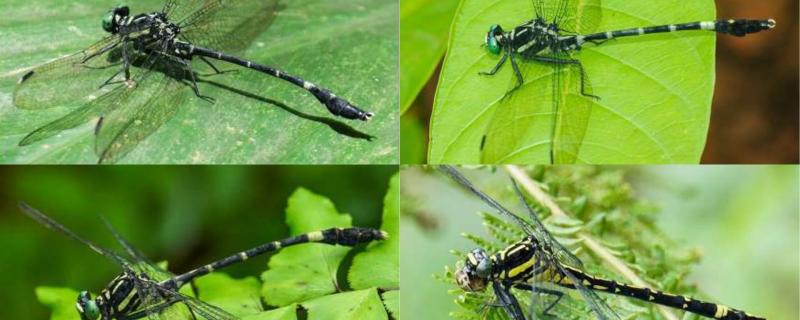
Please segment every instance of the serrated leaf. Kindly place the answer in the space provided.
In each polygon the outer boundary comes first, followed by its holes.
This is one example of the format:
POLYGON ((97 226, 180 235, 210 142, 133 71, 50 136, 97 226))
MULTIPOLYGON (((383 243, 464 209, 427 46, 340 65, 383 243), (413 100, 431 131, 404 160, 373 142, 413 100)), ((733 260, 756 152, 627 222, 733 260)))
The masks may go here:
MULTIPOLYGON (((571 128, 585 133, 579 137, 571 137, 579 143, 572 154, 556 154, 556 159, 566 159, 581 163, 695 163, 699 161, 706 140, 714 81, 714 55, 715 35, 708 32, 683 32, 614 40, 597 47, 587 45, 576 56, 583 64, 594 94, 602 98, 598 101, 590 101, 591 110, 577 115, 566 113, 582 97, 573 96, 560 108, 561 116, 586 117, 583 128, 571 128)), ((490 25, 499 23, 509 29, 533 18, 533 9, 529 0, 493 1, 465 0, 455 18, 451 40, 437 91, 431 123, 431 135, 428 161, 432 163, 475 163, 479 162, 526 163, 548 163, 551 140, 552 106, 547 96, 551 93, 538 91, 535 86, 548 84, 550 79, 545 68, 538 74, 528 75, 527 84, 514 93, 515 99, 501 99, 513 82, 513 73, 508 65, 493 77, 478 76, 478 72, 490 70, 500 57, 490 55, 480 46, 490 25), (480 145, 492 118, 496 113, 503 118, 486 140, 487 154, 481 154, 480 145)), ((603 0, 602 5, 602 21, 595 31, 715 19, 714 1, 662 1, 655 5, 646 2, 619 0, 603 0)), ((567 148, 556 144, 555 151, 567 148)))
POLYGON ((52 310, 52 313, 50 317, 51 320, 81 320, 75 308, 76 300, 79 292, 69 288, 47 287, 36 287, 36 294, 38 301, 52 310))
POLYGON ((387 319, 388 317, 376 289, 365 289, 361 290, 341 293, 325 296, 301 304, 308 310, 308 319, 311 320, 319 319, 334 320, 340 319, 344 320, 355 319, 387 319))
MULTIPOLYGON (((322 244, 310 243, 283 249, 272 257, 268 263, 269 269, 260 275, 264 284, 261 291, 266 302, 271 305, 282 306, 336 292, 341 287, 337 283, 337 271, 342 261, 351 248, 347 247, 322 244)), ((329 199, 315 194, 308 190, 299 188, 289 197, 286 218, 292 236, 333 227, 351 227, 351 219, 349 215, 339 213, 329 199)))
POLYGON ((389 311, 394 319, 401 319, 400 314, 400 305, 399 307, 400 291, 398 290, 391 290, 385 292, 381 295, 385 308, 389 311))
POLYGON ((430 1, 426 0, 401 0, 400 5, 400 40, 402 44, 400 48, 401 65, 400 84, 400 108, 402 114, 407 110, 433 73, 437 66, 439 61, 444 55, 450 24, 459 1, 453 0, 430 1))
POLYGON ((399 248, 400 244, 399 215, 399 172, 391 178, 388 190, 384 200, 381 230, 386 231, 389 235, 389 239, 383 241, 370 243, 367 247, 367 251, 359 253, 354 257, 352 266, 349 271, 348 278, 351 287, 355 289, 363 289, 372 287, 387 288, 399 288, 399 248))
MULTIPOLYGON (((326 1, 297 0, 282 2, 277 17, 266 31, 260 34, 242 56, 278 68, 324 87, 376 115, 368 122, 347 120, 332 115, 308 93, 287 83, 259 73, 242 70, 206 78, 223 86, 200 82, 199 87, 202 93, 218 100, 213 104, 194 97, 172 107, 176 114, 119 162, 128 163, 396 163, 399 154, 398 143, 398 3, 390 0, 332 0, 326 1), (222 86, 247 92, 236 92, 222 86)), ((98 158, 94 151, 93 121, 53 137, 26 147, 16 146, 25 135, 73 110, 71 106, 58 106, 42 111, 27 111, 14 108, 11 99, 17 80, 28 68, 80 50, 105 36, 98 22, 106 11, 120 3, 115 0, 65 2, 12 0, 0 2, 0 12, 12 17, 1 22, 5 42, 12 44, 0 49, 0 163, 96 163, 98 158)), ((130 4, 135 13, 157 10, 163 7, 164 0, 143 0, 130 4)), ((220 63, 222 70, 238 69, 231 65, 220 63)))

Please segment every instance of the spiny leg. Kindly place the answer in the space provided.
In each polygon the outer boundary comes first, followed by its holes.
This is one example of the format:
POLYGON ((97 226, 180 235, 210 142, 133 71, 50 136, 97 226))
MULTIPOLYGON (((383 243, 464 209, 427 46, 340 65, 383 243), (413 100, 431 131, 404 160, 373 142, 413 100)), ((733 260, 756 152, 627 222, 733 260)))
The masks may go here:
POLYGON ((582 65, 579 60, 573 59, 565 59, 549 57, 541 56, 534 56, 532 59, 540 62, 552 64, 570 65, 577 66, 580 73, 580 77, 581 95, 584 96, 599 100, 601 97, 586 93, 585 85, 585 72, 582 65))

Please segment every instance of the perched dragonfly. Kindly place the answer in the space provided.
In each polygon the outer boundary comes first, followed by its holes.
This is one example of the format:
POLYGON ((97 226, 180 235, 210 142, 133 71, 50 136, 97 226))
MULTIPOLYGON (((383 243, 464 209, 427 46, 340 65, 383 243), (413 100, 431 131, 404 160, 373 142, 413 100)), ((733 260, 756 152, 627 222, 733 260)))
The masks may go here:
POLYGON ((196 96, 211 102, 213 98, 202 95, 192 61, 196 59, 211 68, 215 74, 223 73, 210 60, 224 61, 280 79, 303 89, 315 97, 331 114, 349 119, 368 121, 374 114, 362 110, 329 90, 279 69, 263 65, 219 50, 242 51, 267 26, 277 10, 277 0, 251 1, 209 0, 167 0, 160 11, 132 15, 130 7, 122 6, 110 10, 102 19, 102 28, 110 35, 79 52, 33 69, 21 77, 13 98, 14 104, 21 109, 36 110, 65 104, 80 106, 70 113, 33 131, 19 142, 20 146, 30 145, 97 118, 95 148, 101 163, 114 162, 122 157, 174 115, 177 106, 187 99, 184 88, 189 86, 196 96))
POLYGON ((498 302, 497 306, 502 307, 510 318, 516 320, 536 319, 537 315, 550 315, 551 309, 557 305, 566 294, 565 289, 576 290, 597 319, 620 319, 619 315, 598 296, 597 291, 627 297, 679 309, 699 315, 715 319, 736 320, 764 320, 765 318, 751 315, 743 311, 717 304, 597 277, 587 273, 581 260, 559 243, 542 224, 534 210, 530 207, 516 184, 512 181, 516 194, 527 209, 530 222, 516 215, 489 196, 476 188, 471 182, 453 167, 440 165, 439 169, 503 216, 509 219, 526 234, 524 238, 495 253, 489 253, 481 248, 477 248, 468 253, 466 258, 455 274, 457 283, 461 289, 467 292, 485 291, 490 286, 498 302), (526 315, 512 289, 524 290, 530 293, 532 311, 526 315))
POLYGON ((179 275, 174 275, 152 263, 117 232, 104 220, 107 227, 127 253, 126 257, 99 246, 83 238, 36 209, 24 203, 20 203, 21 210, 30 217, 45 226, 61 233, 83 244, 112 261, 122 269, 122 273, 111 281, 94 299, 88 291, 81 291, 77 299, 76 308, 82 320, 107 320, 160 319, 174 315, 186 310, 193 318, 211 320, 230 320, 239 318, 222 309, 178 292, 181 287, 195 279, 231 265, 242 262, 265 253, 276 251, 286 247, 307 243, 320 243, 332 245, 350 246, 387 239, 389 235, 384 231, 368 228, 332 228, 299 235, 276 241, 269 242, 229 256, 179 275))

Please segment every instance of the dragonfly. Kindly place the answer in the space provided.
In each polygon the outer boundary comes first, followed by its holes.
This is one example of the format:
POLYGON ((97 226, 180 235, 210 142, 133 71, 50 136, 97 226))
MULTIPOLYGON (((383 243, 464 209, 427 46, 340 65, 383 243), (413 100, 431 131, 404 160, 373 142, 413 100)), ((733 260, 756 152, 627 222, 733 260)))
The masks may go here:
POLYGON ((591 312, 599 319, 622 319, 596 292, 601 292, 627 297, 678 309, 713 319, 740 320, 762 320, 766 319, 733 308, 684 296, 671 294, 644 287, 636 286, 594 276, 586 272, 583 262, 555 239, 538 218, 538 214, 530 207, 513 179, 511 181, 517 196, 527 210, 529 220, 524 219, 507 209, 497 201, 475 187, 467 178, 451 166, 439 166, 441 171, 521 229, 525 234, 524 238, 492 254, 481 248, 474 249, 468 253, 463 263, 455 272, 457 286, 466 292, 482 292, 491 288, 498 303, 493 306, 502 307, 509 318, 516 320, 536 319, 537 315, 552 316, 551 311, 567 293, 563 289, 577 291, 591 312), (530 292, 530 309, 527 316, 512 289, 530 292))
MULTIPOLYGON (((584 46, 598 46, 614 39, 663 33, 694 31, 709 31, 739 37, 772 29, 777 25, 775 19, 725 19, 629 28, 618 30, 594 32, 600 20, 601 0, 530 0, 534 11, 533 18, 507 30, 498 24, 491 25, 484 37, 484 47, 491 55, 500 57, 494 67, 480 75, 495 76, 505 64, 510 64, 515 80, 513 87, 505 94, 504 99, 514 97, 514 103, 531 105, 534 100, 546 99, 546 103, 551 105, 551 112, 548 155, 549 163, 574 163, 577 159, 587 128, 592 103, 601 99, 593 90, 578 54, 584 46), (525 65, 538 65, 551 67, 549 93, 544 85, 537 96, 515 97, 514 93, 524 85, 526 80, 542 76, 531 74, 533 70, 542 71, 525 65)), ((502 148, 498 146, 488 146, 494 135, 507 137, 508 118, 499 115, 506 111, 497 109, 479 146, 483 157, 487 156, 485 148, 502 148)))
POLYGON ((82 320, 109 320, 162 319, 188 312, 192 319, 221 320, 240 319, 220 308, 179 292, 180 288, 196 279, 212 272, 266 253, 274 252, 286 247, 309 243, 318 243, 353 247, 360 244, 388 239, 388 233, 377 229, 356 227, 346 228, 332 228, 303 234, 263 244, 234 254, 181 274, 175 275, 154 264, 119 234, 106 220, 102 219, 106 227, 125 251, 127 257, 105 248, 99 246, 75 233, 38 210, 21 201, 19 205, 22 212, 41 224, 83 244, 122 268, 122 273, 116 277, 94 298, 88 291, 81 291, 77 297, 76 309, 82 320))
POLYGON ((113 163, 120 159, 175 115, 177 107, 190 98, 185 89, 189 86, 196 97, 214 103, 214 98, 203 95, 198 85, 200 75, 192 61, 198 61, 213 70, 209 76, 224 74, 212 61, 222 61, 277 78, 304 90, 313 96, 333 115, 349 119, 366 121, 373 117, 373 113, 365 111, 327 89, 282 70, 236 56, 230 53, 242 51, 270 24, 278 7, 278 0, 250 1, 210 0, 166 0, 160 11, 134 14, 128 6, 114 7, 103 16, 101 25, 107 36, 79 52, 32 69, 20 77, 12 101, 19 109, 40 110, 56 106, 68 105, 79 106, 72 112, 40 127, 26 136, 19 143, 19 147, 33 144, 90 121, 95 121, 95 150, 101 163, 113 163))

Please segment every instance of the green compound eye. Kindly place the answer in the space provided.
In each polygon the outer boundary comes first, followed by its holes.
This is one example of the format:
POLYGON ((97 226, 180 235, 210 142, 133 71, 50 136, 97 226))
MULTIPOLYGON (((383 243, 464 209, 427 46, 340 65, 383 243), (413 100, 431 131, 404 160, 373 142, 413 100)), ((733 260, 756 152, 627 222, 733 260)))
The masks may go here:
POLYGON ((79 314, 82 320, 96 320, 100 318, 100 312, 96 302, 92 299, 90 294, 86 291, 80 292, 78 297, 76 306, 79 314))
POLYGON ((501 35, 503 33, 502 28, 498 25, 492 25, 488 33, 487 33, 485 42, 488 51, 493 54, 499 54, 501 49, 496 37, 497 35, 501 35))
POLYGON ((112 11, 110 11, 103 17, 102 22, 102 28, 107 32, 112 32, 113 30, 113 22, 115 13, 113 9, 112 11))

